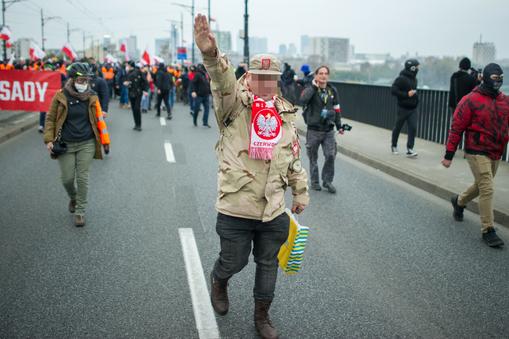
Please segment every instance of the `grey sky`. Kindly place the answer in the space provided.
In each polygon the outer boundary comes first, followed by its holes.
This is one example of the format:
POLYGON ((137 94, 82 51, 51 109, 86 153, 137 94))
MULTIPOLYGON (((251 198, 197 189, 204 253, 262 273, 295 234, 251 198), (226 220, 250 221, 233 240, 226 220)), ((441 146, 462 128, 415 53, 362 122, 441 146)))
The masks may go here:
MULTIPOLYGON (((498 58, 509 58, 509 0, 416 0, 412 1, 394 0, 345 0, 341 1, 323 0, 249 0, 250 20, 250 35, 268 37, 270 51, 276 51, 280 43, 294 43, 299 47, 301 35, 346 37, 350 39, 357 52, 376 53, 390 53, 395 57, 407 52, 420 55, 457 56, 464 55, 471 56, 473 44, 482 33, 483 41, 495 42, 498 58)), ((138 36, 138 47, 142 50, 147 46, 153 52, 155 38, 169 36, 169 23, 166 19, 180 20, 180 12, 184 13, 184 39, 191 41, 191 14, 184 9, 171 5, 172 0, 30 0, 11 5, 6 14, 7 22, 16 38, 32 37, 40 44, 40 7, 49 16, 60 16, 74 27, 83 29, 98 39, 105 34, 111 34, 115 42, 120 38, 133 34, 138 36)), ((244 0, 211 0, 212 17, 217 19, 219 30, 231 30, 234 47, 238 31, 243 27, 244 0)), ((57 20, 49 21, 46 28, 46 48, 60 48, 66 40, 65 23, 57 20)), ((70 41, 77 51, 82 48, 82 32, 74 32, 70 41)), ((207 0, 196 0, 196 12, 207 13, 207 0)), ((185 4, 191 4, 191 0, 173 0, 185 4)))

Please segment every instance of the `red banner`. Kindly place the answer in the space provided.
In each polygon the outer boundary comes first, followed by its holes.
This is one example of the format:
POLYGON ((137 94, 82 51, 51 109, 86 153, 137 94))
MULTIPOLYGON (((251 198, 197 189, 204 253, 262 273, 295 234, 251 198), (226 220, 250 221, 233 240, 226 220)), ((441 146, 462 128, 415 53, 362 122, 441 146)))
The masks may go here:
POLYGON ((12 71, 0 71, 0 110, 16 110, 23 111, 46 112, 48 111, 53 97, 57 91, 61 88, 61 76, 59 72, 41 71, 43 72, 14 70, 12 71))

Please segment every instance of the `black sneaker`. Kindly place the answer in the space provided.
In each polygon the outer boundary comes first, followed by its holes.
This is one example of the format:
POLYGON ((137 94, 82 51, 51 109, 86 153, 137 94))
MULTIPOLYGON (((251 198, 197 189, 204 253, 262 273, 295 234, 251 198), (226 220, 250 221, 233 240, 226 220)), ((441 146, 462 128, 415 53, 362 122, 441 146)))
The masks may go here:
POLYGON ((322 188, 321 187, 319 184, 320 183, 312 183, 311 186, 312 189, 317 191, 321 191, 322 188))
POLYGON ((482 234, 482 238, 486 243, 489 247, 499 247, 504 245, 504 243, 502 239, 497 236, 495 229, 491 227, 486 232, 482 234))
POLYGON ((329 183, 325 182, 323 183, 323 187, 327 189, 329 193, 333 193, 332 194, 336 193, 336 188, 331 184, 333 183, 329 183))
POLYGON ((456 196, 451 197, 450 201, 451 201, 453 208, 453 216, 456 221, 463 221, 464 215, 463 217, 464 209, 466 207, 462 207, 458 205, 458 195, 454 195, 456 196))
POLYGON ((409 148, 408 150, 407 148, 407 151, 406 156, 410 158, 416 157, 418 154, 418 153, 414 151, 415 150, 409 148))

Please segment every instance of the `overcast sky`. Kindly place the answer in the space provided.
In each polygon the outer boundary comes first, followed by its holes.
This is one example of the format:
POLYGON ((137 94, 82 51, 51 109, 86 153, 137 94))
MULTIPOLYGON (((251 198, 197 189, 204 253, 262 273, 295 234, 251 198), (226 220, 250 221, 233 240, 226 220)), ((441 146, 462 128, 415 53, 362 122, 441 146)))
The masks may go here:
MULTIPOLYGON (((387 53, 398 56, 407 52, 411 54, 445 56, 471 56, 473 43, 482 35, 483 41, 496 43, 497 59, 509 58, 509 0, 365 0, 249 0, 249 29, 252 36, 268 37, 269 51, 276 52, 280 43, 295 43, 299 48, 301 35, 342 37, 349 38, 357 53, 387 53)), ((172 0, 26 0, 10 6, 6 13, 6 21, 16 38, 30 37, 41 43, 40 8, 44 8, 44 16, 59 16, 74 28, 82 29, 100 39, 105 34, 111 35, 116 43, 119 38, 133 34, 138 36, 138 48, 142 50, 147 46, 151 52, 154 48, 154 39, 169 36, 169 19, 180 20, 181 11, 184 15, 184 39, 191 41, 191 14, 185 9, 172 5, 172 0)), ((234 47, 239 29, 243 28, 244 0, 211 0, 212 17, 216 19, 220 30, 231 30, 234 47)), ((51 19, 46 26, 46 48, 60 48, 66 40, 65 22, 51 19)), ((82 32, 72 32, 71 43, 77 51, 82 49, 82 32)), ((197 13, 207 13, 207 0, 195 0, 197 13)), ((190 6, 192 0, 173 0, 190 6)))

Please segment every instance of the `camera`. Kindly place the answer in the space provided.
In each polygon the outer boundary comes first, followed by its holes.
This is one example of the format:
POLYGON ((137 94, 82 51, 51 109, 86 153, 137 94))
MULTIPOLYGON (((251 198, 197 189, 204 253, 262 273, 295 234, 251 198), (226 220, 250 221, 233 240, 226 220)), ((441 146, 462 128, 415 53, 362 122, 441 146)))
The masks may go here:
POLYGON ((345 131, 351 131, 353 127, 351 125, 347 124, 343 124, 341 125, 341 129, 343 129, 345 131))

